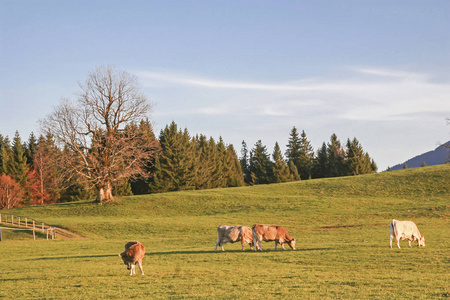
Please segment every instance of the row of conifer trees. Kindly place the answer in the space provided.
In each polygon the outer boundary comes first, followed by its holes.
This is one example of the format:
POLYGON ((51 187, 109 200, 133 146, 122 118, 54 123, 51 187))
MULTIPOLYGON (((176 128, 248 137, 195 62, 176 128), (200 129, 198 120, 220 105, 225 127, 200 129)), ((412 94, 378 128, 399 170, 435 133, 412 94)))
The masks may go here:
MULTIPOLYGON (((221 138, 217 141, 202 134, 191 136, 187 129, 181 130, 174 121, 161 130, 157 139, 149 121, 143 121, 138 125, 139 129, 150 137, 159 141, 160 148, 157 155, 148 164, 148 172, 153 175, 148 179, 140 178, 133 180, 124 180, 114 187, 113 193, 117 195, 143 194, 195 189, 205 189, 286 182, 314 178, 333 177, 371 173, 377 170, 376 164, 364 150, 357 139, 348 139, 344 148, 335 134, 315 152, 304 131, 300 135, 295 126, 291 131, 284 155, 278 143, 276 143, 271 156, 260 140, 249 150, 243 141, 239 158, 232 144, 227 145, 221 138)), ((22 142, 17 132, 12 142, 0 134, 0 198, 0 202, 5 202, 2 182, 11 180, 20 191, 19 196, 25 204, 42 204, 95 197, 88 184, 81 178, 74 177, 63 182, 59 176, 62 166, 55 164, 55 157, 62 151, 68 151, 57 146, 51 135, 35 137, 32 133, 27 142, 22 142)))

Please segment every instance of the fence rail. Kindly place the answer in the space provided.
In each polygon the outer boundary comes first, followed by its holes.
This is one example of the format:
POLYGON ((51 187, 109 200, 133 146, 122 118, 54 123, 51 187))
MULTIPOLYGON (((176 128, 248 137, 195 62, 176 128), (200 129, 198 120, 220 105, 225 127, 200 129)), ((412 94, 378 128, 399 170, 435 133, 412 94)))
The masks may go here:
POLYGON ((10 225, 10 227, 0 227, 0 241, 2 241, 2 230, 13 230, 24 231, 28 230, 33 232, 33 239, 36 240, 36 230, 43 232, 41 233, 46 233, 46 239, 48 240, 50 235, 52 240, 56 238, 56 232, 58 228, 44 223, 45 222, 39 222, 33 219, 27 217, 21 216, 16 216, 12 214, 4 213, 0 213, 0 224, 10 225))

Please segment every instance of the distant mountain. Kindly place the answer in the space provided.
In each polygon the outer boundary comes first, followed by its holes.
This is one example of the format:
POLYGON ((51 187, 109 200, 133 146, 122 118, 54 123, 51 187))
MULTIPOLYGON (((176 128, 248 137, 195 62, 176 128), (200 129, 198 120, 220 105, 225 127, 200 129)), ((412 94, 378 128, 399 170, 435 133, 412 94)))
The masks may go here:
POLYGON ((450 161, 450 141, 436 148, 435 150, 427 152, 410 159, 403 163, 391 167, 391 170, 398 170, 403 169, 405 162, 408 168, 412 168, 421 167, 424 162, 428 166, 446 164, 447 156, 450 161))

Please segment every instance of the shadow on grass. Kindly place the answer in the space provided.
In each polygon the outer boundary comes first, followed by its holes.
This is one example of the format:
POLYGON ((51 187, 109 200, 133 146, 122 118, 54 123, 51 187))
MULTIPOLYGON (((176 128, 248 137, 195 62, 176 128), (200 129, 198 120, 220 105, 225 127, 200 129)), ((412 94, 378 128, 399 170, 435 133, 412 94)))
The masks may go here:
MULTIPOLYGON (((177 251, 155 252, 147 252, 145 256, 155 256, 162 255, 160 256, 173 255, 193 255, 214 254, 218 255, 222 253, 243 253, 241 254, 250 253, 262 253, 259 251, 254 251, 249 249, 245 251, 239 250, 228 250, 224 251, 216 250, 218 251, 210 250, 183 250, 177 251)), ((58 260, 75 259, 91 259, 95 258, 116 257, 118 256, 118 252, 117 254, 88 255, 61 256, 52 256, 42 257, 36 258, 24 259, 24 261, 58 260)), ((263 253, 277 253, 298 252, 298 253, 310 251, 318 251, 335 250, 332 248, 304 248, 306 249, 288 250, 277 250, 271 249, 263 250, 262 254, 263 253)))
POLYGON ((107 254, 103 255, 86 255, 66 256, 61 256, 43 257, 27 259, 22 260, 24 261, 30 261, 49 260, 69 259, 86 259, 97 258, 112 257, 116 257, 119 255, 117 254, 107 254))
MULTIPOLYGON (((192 250, 176 251, 158 252, 154 252, 146 253, 146 256, 161 255, 170 255, 189 254, 187 255, 194 254, 210 254, 233 253, 261 253, 261 251, 256 251, 248 249, 244 251, 240 250, 227 250, 223 251, 219 250, 216 251, 212 250, 192 250)), ((297 252, 302 253, 300 252, 313 251, 317 251, 336 250, 333 248, 328 247, 326 248, 307 248, 294 250, 288 249, 290 250, 281 250, 267 249, 263 249, 262 253, 278 253, 297 252)))

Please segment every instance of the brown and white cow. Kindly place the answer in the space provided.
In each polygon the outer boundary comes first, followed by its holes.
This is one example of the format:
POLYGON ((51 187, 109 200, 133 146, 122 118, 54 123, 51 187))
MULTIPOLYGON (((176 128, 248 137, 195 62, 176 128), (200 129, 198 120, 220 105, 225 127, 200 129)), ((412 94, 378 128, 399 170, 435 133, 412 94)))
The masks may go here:
POLYGON ((408 239, 409 247, 411 247, 411 241, 417 241, 419 247, 421 246, 425 247, 425 238, 421 235, 419 230, 415 223, 411 221, 401 221, 393 219, 390 225, 390 248, 392 248, 392 242, 394 237, 398 248, 401 248, 399 243, 400 239, 408 239))
POLYGON ((135 266, 137 262, 143 276, 144 274, 142 263, 142 259, 144 258, 145 254, 145 247, 140 242, 136 241, 129 241, 125 246, 125 251, 118 255, 122 258, 122 259, 125 265, 127 265, 127 270, 131 270, 129 275, 131 275, 135 274, 135 266))
POLYGON ((217 229, 218 238, 215 247, 215 251, 217 250, 217 246, 221 247, 222 251, 224 251, 223 244, 230 242, 232 243, 240 241, 242 246, 242 251, 246 251, 244 248, 245 244, 249 244, 252 250, 253 248, 253 237, 251 228, 244 226, 238 225, 234 226, 220 225, 217 229))
POLYGON ((253 237, 255 245, 255 252, 257 246, 262 252, 261 244, 261 240, 266 242, 271 241, 275 241, 275 250, 277 250, 277 245, 280 244, 285 251, 284 243, 288 243, 288 244, 293 250, 297 249, 295 247, 296 243, 295 239, 291 237, 285 228, 281 226, 275 225, 267 225, 255 224, 252 228, 253 237))

